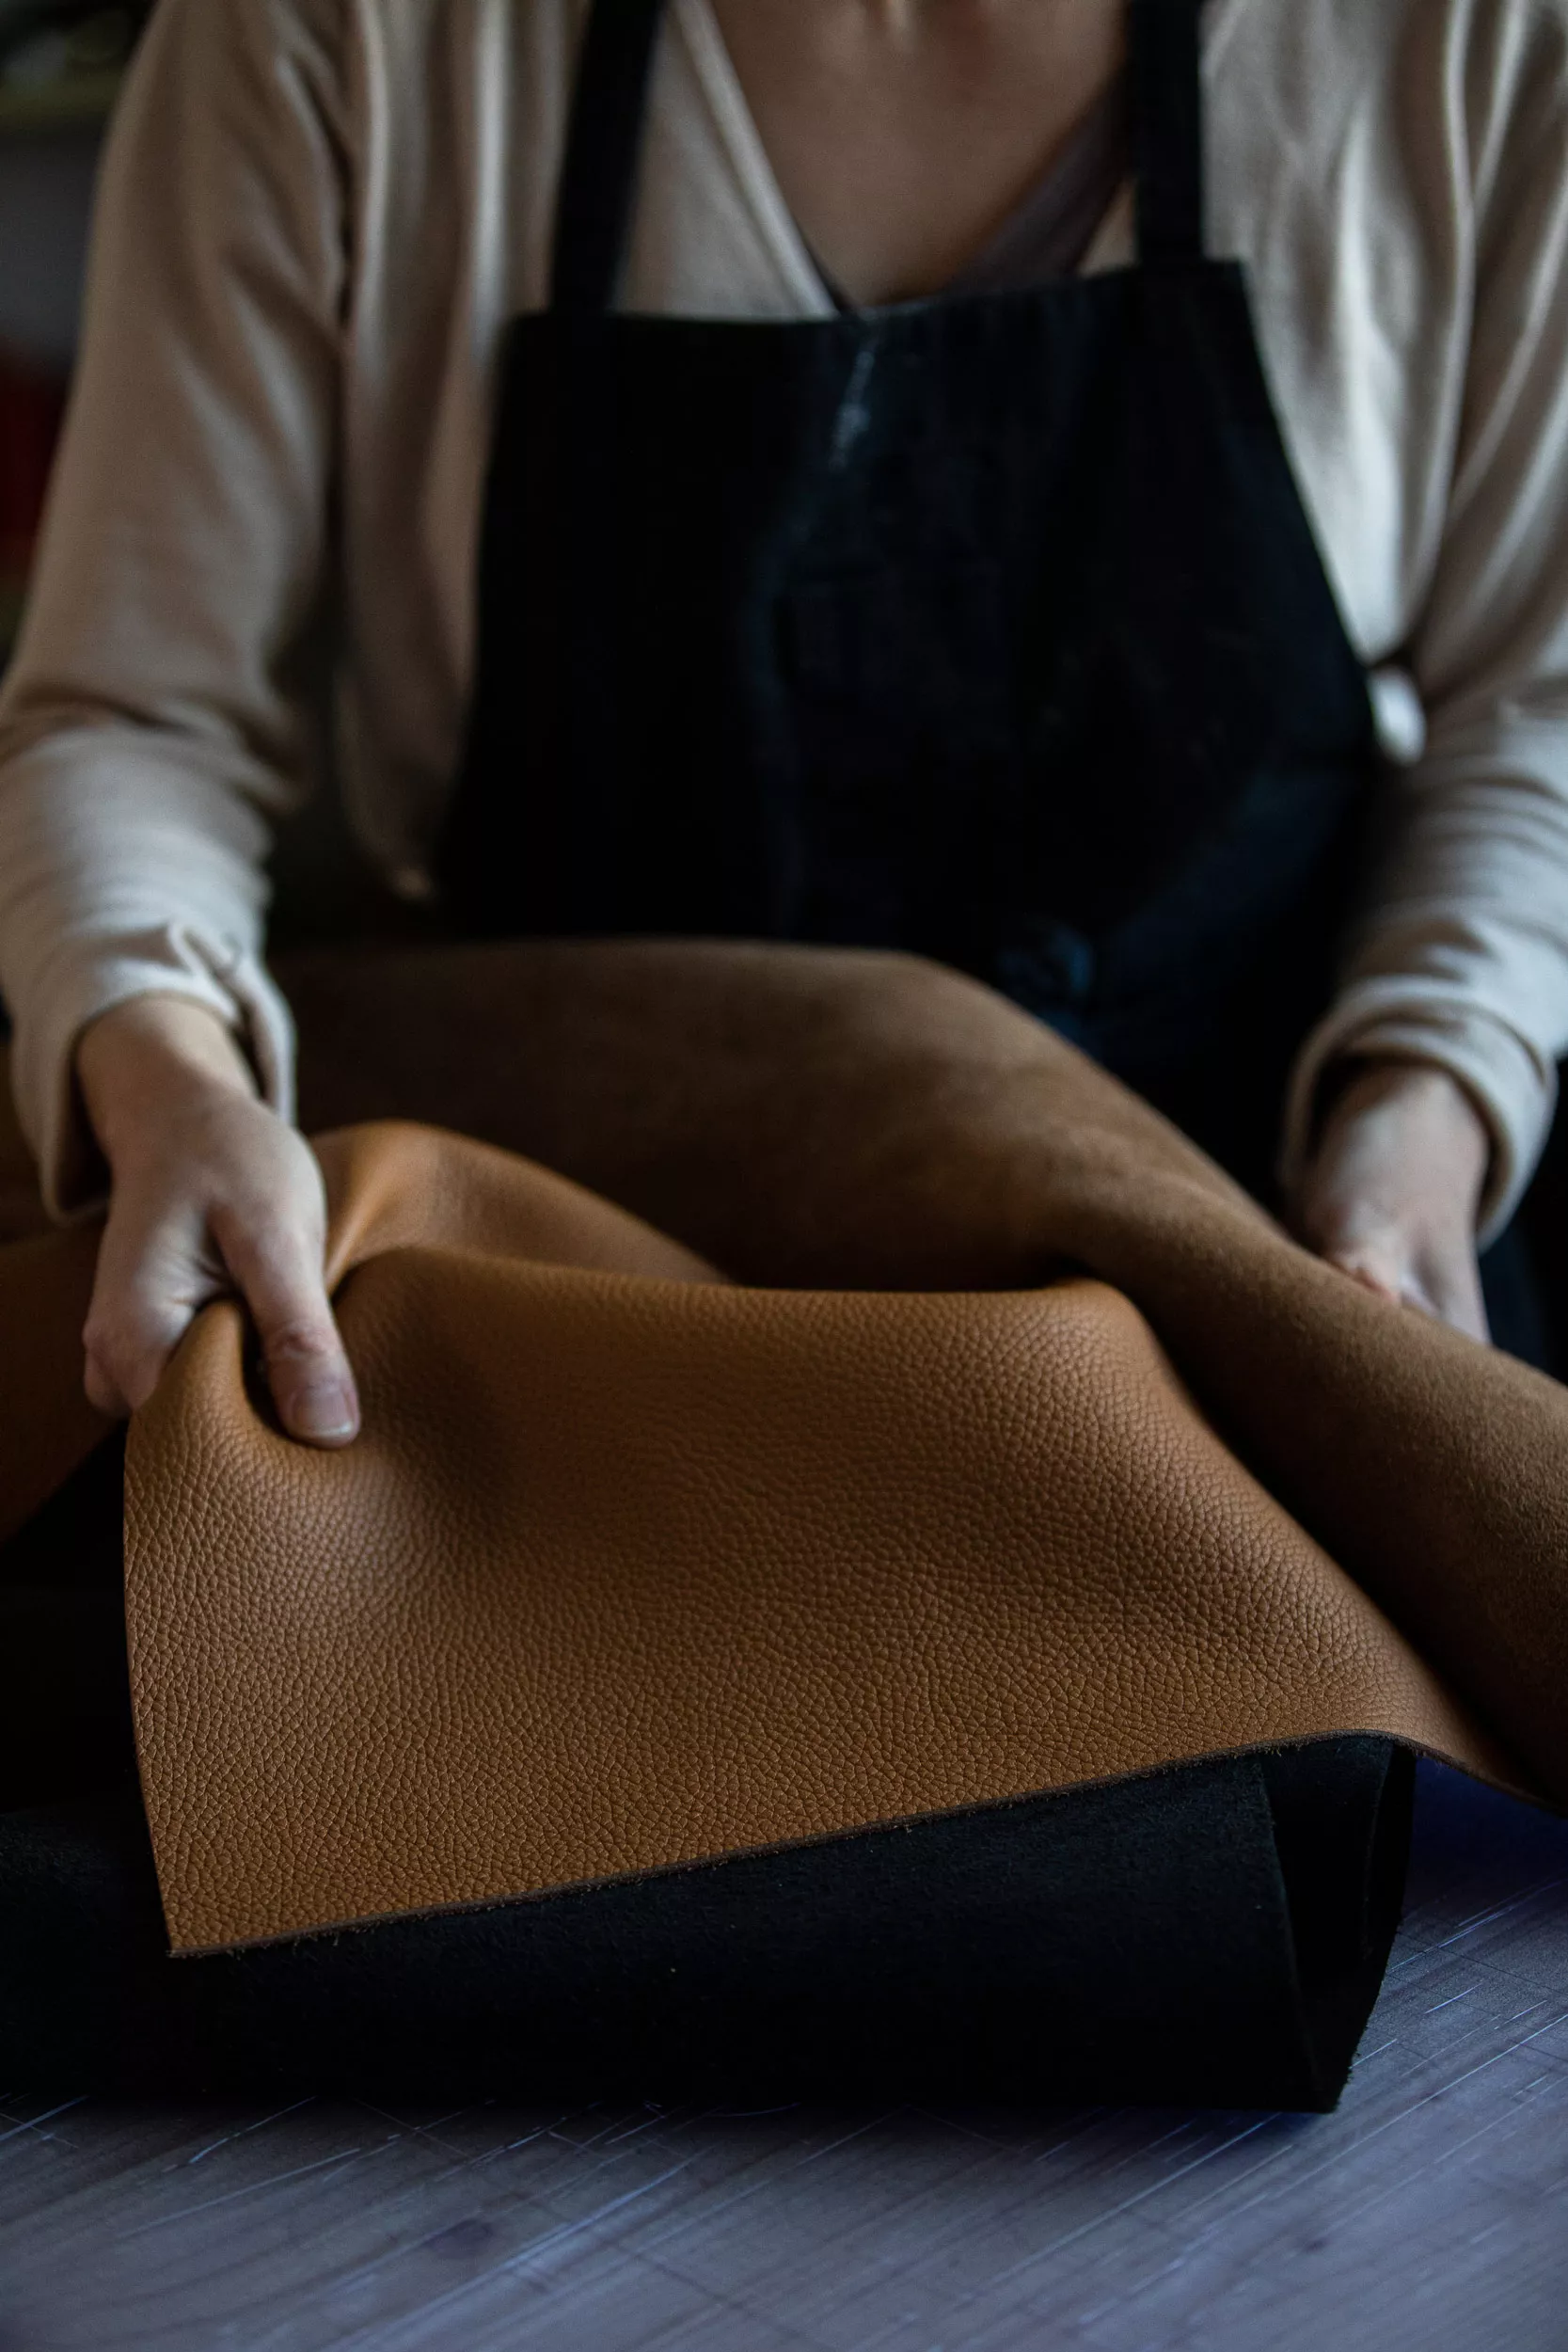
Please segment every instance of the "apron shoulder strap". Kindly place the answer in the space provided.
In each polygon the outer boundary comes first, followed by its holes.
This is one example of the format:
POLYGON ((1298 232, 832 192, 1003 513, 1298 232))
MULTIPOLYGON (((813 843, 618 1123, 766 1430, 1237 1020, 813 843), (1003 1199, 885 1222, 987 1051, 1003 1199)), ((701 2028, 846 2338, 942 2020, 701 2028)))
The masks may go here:
POLYGON ((1203 116, 1199 18, 1202 0, 1131 0, 1129 35, 1132 142, 1137 191, 1138 258, 1146 264, 1194 262, 1205 253, 1203 116))
POLYGON ((578 71, 558 197, 551 285, 552 308, 578 315, 606 313, 612 306, 628 239, 641 147, 648 82, 665 0, 593 0, 578 71))

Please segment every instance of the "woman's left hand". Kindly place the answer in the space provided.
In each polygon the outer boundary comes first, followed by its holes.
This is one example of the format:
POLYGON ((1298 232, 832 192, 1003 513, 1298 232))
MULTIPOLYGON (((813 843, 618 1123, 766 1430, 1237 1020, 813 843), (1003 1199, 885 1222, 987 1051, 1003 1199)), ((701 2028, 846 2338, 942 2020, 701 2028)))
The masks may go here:
POLYGON ((1476 1216, 1492 1151, 1488 1130, 1465 1089, 1446 1073, 1429 1065, 1370 1060, 1344 1087, 1334 1104, 1297 1200, 1297 1223, 1306 1241, 1323 1258, 1388 1299, 1412 1305, 1481 1341, 1489 1337, 1477 1262, 1476 1216))

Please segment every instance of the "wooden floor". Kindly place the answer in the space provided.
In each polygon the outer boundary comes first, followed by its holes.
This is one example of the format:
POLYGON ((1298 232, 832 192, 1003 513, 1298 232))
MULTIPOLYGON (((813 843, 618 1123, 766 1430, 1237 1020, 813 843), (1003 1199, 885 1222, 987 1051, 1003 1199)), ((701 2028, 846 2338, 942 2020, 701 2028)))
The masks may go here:
POLYGON ((995 2352, 1019 2345, 1115 2352, 1563 2352, 1568 2346, 1568 1824, 1538 1817, 1433 1768, 1423 1778, 1409 1917, 1342 2109, 1332 2119, 1157 2112, 517 2112, 488 2105, 443 2116, 310 2102, 277 2114, 0 2103, 0 2352, 314 2352, 314 2347, 515 2352, 995 2352))

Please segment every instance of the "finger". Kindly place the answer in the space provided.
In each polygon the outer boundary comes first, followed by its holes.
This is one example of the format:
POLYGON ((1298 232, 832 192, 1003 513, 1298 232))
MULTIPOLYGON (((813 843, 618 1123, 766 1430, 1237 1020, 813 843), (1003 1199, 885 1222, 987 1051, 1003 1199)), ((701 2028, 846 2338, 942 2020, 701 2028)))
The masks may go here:
POLYGON ((1408 1271, 1397 1253, 1360 1244, 1347 1244, 1323 1249, 1324 1261, 1367 1289, 1395 1305, 1408 1303, 1408 1271))
POLYGON ((1420 1256, 1397 1245, 1348 1244, 1323 1250, 1325 1260, 1371 1291, 1394 1303, 1413 1308, 1485 1344, 1491 1334, 1473 1253, 1464 1245, 1444 1252, 1429 1251, 1420 1256))
POLYGON ((113 1300, 107 1301, 84 1328, 84 1386, 89 1403, 99 1411, 114 1419, 126 1419, 149 1401, 188 1326, 191 1316, 152 1318, 129 1312, 113 1300))
POLYGON ((1490 1343, 1490 1329, 1475 1250, 1466 1239, 1455 1239, 1443 1248, 1432 1247, 1423 1252, 1418 1268, 1421 1286, 1432 1311, 1452 1327, 1483 1343, 1490 1343))
POLYGON ((348 1445, 359 1434, 360 1409, 356 1388, 325 1289, 320 1237, 313 1219, 307 1223, 284 1222, 230 1235, 214 1229, 230 1272, 255 1322, 273 1401, 286 1432, 303 1442, 328 1449, 348 1445))
POLYGON ((86 1392, 91 1405, 114 1418, 125 1418, 147 1404, 197 1311, 221 1286, 184 1236, 166 1226, 149 1238, 134 1221, 111 1217, 103 1239, 84 1335, 86 1392))

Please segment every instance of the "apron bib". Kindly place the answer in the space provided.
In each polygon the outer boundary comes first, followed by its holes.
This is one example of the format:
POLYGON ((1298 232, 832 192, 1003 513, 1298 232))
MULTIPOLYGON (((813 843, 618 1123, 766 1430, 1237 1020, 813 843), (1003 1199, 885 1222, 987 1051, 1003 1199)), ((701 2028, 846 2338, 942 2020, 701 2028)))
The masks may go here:
POLYGON ((1198 0, 1132 0, 1130 69, 1139 215, 1136 264, 1106 275, 794 322, 721 322, 621 313, 612 308, 635 199, 646 86, 663 0, 596 0, 587 36, 563 170, 550 307, 509 329, 483 533, 477 680, 463 771, 438 862, 450 904, 467 930, 491 935, 721 935, 908 949, 966 970, 1050 1023, 1157 1103, 1246 1180, 1266 1185, 1289 1059, 1327 997, 1343 883, 1375 748, 1370 700, 1295 485, 1261 370, 1241 267, 1204 255, 1198 0))

